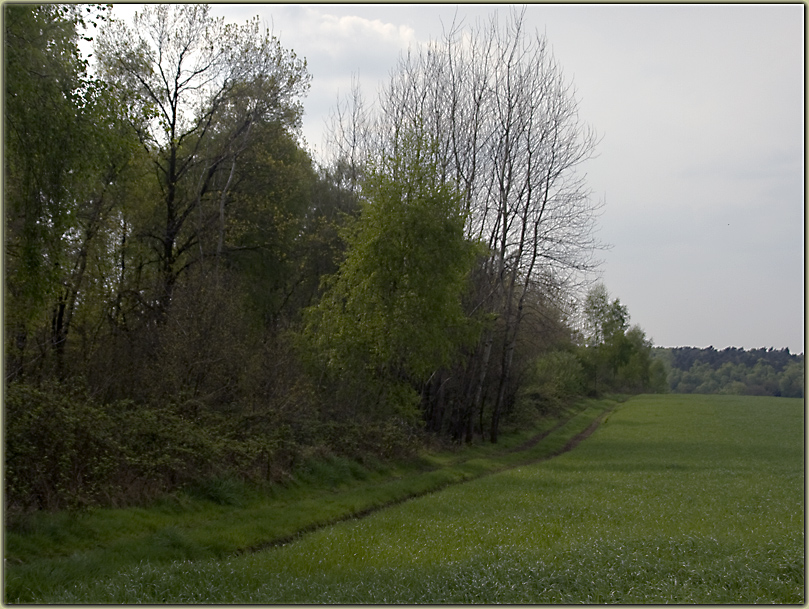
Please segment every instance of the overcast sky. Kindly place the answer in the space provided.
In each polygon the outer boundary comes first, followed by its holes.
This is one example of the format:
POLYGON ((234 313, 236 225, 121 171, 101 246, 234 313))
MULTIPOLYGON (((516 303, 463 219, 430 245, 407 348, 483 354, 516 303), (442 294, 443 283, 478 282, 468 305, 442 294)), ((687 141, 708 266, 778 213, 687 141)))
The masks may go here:
MULTIPOLYGON (((545 34, 553 52, 577 91, 581 118, 593 126, 602 138, 597 156, 584 168, 596 198, 606 200, 598 237, 613 248, 602 253, 602 278, 609 292, 627 306, 631 317, 658 346, 772 347, 804 352, 805 253, 804 125, 804 5, 532 5, 527 6, 526 25, 545 34)), ((324 125, 339 96, 349 92, 352 74, 358 76, 369 103, 403 51, 439 36, 456 14, 469 24, 498 10, 505 15, 510 8, 505 4, 441 5, 341 5, 215 4, 213 13, 239 23, 258 14, 286 47, 306 58, 313 81, 305 105, 303 132, 310 150, 322 150, 324 125)), ((116 5, 114 13, 127 19, 134 11, 134 5, 116 5)))

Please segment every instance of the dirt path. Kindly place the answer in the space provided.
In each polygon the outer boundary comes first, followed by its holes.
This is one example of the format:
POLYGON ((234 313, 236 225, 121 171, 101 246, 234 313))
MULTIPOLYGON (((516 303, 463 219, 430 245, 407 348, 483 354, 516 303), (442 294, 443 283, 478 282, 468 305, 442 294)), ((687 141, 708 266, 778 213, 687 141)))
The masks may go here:
POLYGON ((521 452, 529 449, 535 446, 549 435, 560 428, 572 419, 574 415, 561 421, 551 428, 531 438, 527 441, 520 445, 506 452, 509 453, 521 452))
MULTIPOLYGON (((592 422, 590 426, 569 440, 562 449, 548 456, 542 458, 539 460, 545 460, 562 454, 571 450, 592 434, 603 422, 606 417, 614 411, 615 407, 612 407, 604 412, 596 419, 592 422)), ((541 433, 533 437, 521 445, 506 452, 511 453, 525 451, 535 446, 549 435, 569 422, 573 417, 561 421, 552 428, 541 433)))
MULTIPOLYGON (((441 486, 423 492, 403 497, 386 504, 371 507, 336 518, 327 522, 312 525, 304 528, 292 535, 275 539, 236 551, 235 554, 253 553, 287 544, 310 532, 345 521, 363 518, 381 510, 394 506, 419 497, 443 490, 447 486, 441 486)), ((452 484, 463 484, 479 478, 498 473, 526 465, 542 462, 553 458, 570 451, 591 435, 615 409, 617 405, 600 414, 587 428, 572 438, 560 449, 552 454, 516 465, 509 466, 452 484)), ((560 422, 552 428, 533 437, 521 445, 505 452, 513 453, 527 450, 535 446, 546 437, 570 421, 574 416, 560 422)))
MULTIPOLYGON (((603 412, 584 430, 572 438, 560 449, 550 454, 528 462, 519 465, 511 466, 505 469, 511 469, 525 465, 543 462, 561 455, 572 450, 592 434, 615 409, 617 405, 603 412)), ((515 452, 518 450, 526 450, 531 447, 534 446, 552 432, 558 429, 569 421, 569 419, 558 424, 553 428, 536 436, 510 452, 515 452)))
POLYGON ((615 409, 615 406, 602 413, 596 420, 592 422, 590 426, 567 442, 564 447, 558 452, 553 455, 554 456, 570 451, 587 438, 601 425, 608 415, 612 413, 615 409))

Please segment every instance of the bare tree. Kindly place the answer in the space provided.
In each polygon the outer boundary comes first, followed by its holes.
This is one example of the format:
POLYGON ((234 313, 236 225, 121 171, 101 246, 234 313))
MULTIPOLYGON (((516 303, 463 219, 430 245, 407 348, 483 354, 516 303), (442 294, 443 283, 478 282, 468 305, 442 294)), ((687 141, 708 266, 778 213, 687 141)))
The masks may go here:
POLYGON ((544 36, 524 31, 524 8, 501 23, 497 15, 468 29, 455 22, 445 32, 441 40, 402 55, 386 89, 381 93, 375 135, 365 140, 369 156, 379 155, 379 147, 393 155, 401 144, 400 134, 410 131, 421 133, 432 144, 433 160, 445 179, 454 183, 464 192, 467 213, 466 236, 483 242, 490 252, 477 276, 481 282, 471 309, 496 315, 499 323, 484 332, 474 363, 476 374, 464 397, 481 413, 485 384, 492 368, 493 345, 499 345, 498 380, 491 411, 490 437, 496 442, 509 382, 515 346, 524 316, 525 297, 538 274, 551 274, 563 286, 599 264, 592 255, 599 245, 592 234, 599 205, 591 200, 591 194, 577 168, 593 155, 597 141, 594 131, 580 121, 575 94, 554 57, 544 36))
POLYGON ((373 148, 372 139, 374 131, 370 122, 371 118, 363 97, 359 81, 358 75, 352 75, 351 89, 346 100, 338 99, 326 134, 327 146, 331 149, 333 157, 331 162, 335 169, 340 186, 353 193, 358 193, 360 178, 367 162, 367 158, 373 148))

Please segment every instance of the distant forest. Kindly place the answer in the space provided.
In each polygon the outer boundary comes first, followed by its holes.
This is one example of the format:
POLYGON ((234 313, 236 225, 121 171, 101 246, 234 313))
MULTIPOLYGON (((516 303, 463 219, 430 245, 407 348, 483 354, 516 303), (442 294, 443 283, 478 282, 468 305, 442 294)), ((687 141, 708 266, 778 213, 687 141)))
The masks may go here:
POLYGON ((677 393, 718 393, 752 395, 765 395, 804 398, 804 354, 791 354, 788 348, 780 350, 759 348, 748 350, 730 347, 719 351, 712 346, 706 348, 685 347, 669 348, 654 348, 655 357, 662 360, 669 371, 668 378, 670 390, 677 393))

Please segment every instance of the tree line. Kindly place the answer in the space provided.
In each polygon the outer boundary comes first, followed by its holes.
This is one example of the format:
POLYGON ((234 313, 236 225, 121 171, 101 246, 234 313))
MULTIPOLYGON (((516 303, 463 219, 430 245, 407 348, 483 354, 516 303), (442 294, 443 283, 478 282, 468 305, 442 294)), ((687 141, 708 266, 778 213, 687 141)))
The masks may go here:
POLYGON ((519 11, 466 28, 453 24, 439 41, 402 55, 376 105, 367 106, 357 91, 337 106, 331 130, 332 160, 319 165, 301 142, 302 100, 312 82, 305 61, 254 20, 237 26, 212 17, 208 5, 148 5, 128 24, 111 20, 108 5, 9 5, 4 6, 5 94, 5 310, 6 506, 15 511, 138 502, 208 476, 235 475, 255 480, 283 481, 303 462, 330 454, 391 457, 411 452, 428 436, 451 441, 496 440, 504 427, 558 408, 576 395, 660 389, 660 371, 642 329, 629 326, 627 309, 600 284, 579 298, 597 264, 594 230, 599 208, 576 169, 593 154, 597 136, 578 118, 576 98, 543 36, 526 32, 519 11), (80 39, 94 42, 93 70, 79 49, 80 39))
POLYGON ((723 393, 747 395, 765 395, 804 398, 805 363, 803 354, 791 354, 788 348, 779 350, 762 348, 748 350, 730 347, 719 351, 711 346, 705 349, 690 347, 666 348, 656 348, 654 356, 669 367, 669 385, 672 392, 681 393, 723 393))

